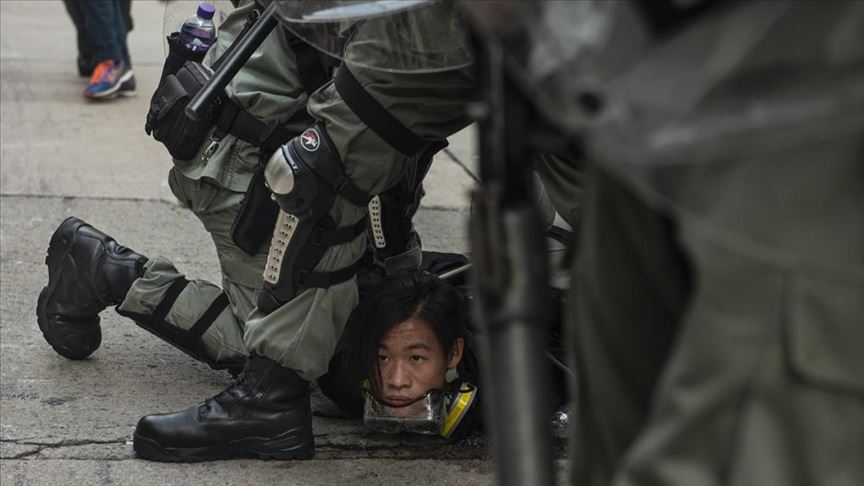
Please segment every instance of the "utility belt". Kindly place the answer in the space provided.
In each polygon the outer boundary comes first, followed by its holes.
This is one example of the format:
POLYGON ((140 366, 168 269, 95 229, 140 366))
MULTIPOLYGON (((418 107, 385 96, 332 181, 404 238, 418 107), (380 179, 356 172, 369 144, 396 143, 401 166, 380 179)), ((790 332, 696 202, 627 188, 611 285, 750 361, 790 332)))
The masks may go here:
MULTIPOLYGON (((184 111, 190 101, 212 76, 213 71, 197 62, 187 61, 174 73, 166 76, 153 96, 145 130, 164 145, 174 159, 189 160, 196 156, 209 137, 210 142, 200 156, 205 163, 216 151, 222 138, 229 134, 259 147, 261 160, 267 160, 270 154, 299 134, 299 131, 274 121, 266 122, 259 120, 226 96, 220 96, 208 109, 204 117, 198 120, 191 120, 184 111)), ((264 181, 263 164, 258 164, 251 180, 241 207, 232 227, 232 240, 249 255, 255 255, 269 239, 277 219, 278 207, 272 199, 264 181)), ((310 118, 304 123, 298 120, 291 126, 303 126, 312 123, 310 118)), ((308 117, 304 109, 299 116, 308 117)))
MULTIPOLYGON (((297 135, 296 131, 274 122, 266 123, 250 114, 222 93, 196 121, 186 115, 186 108, 192 99, 212 78, 214 71, 238 45, 260 17, 260 12, 252 10, 243 29, 228 48, 213 64, 213 70, 201 64, 205 54, 189 50, 179 42, 179 33, 172 33, 168 38, 169 53, 164 64, 159 86, 152 96, 145 126, 146 133, 165 145, 172 157, 182 160, 190 160, 197 155, 214 125, 216 130, 202 156, 204 162, 214 153, 221 138, 229 134, 260 147, 267 152, 271 152, 297 135)), ((290 35, 289 42, 298 59, 302 61, 300 68, 313 73, 319 73, 325 69, 317 56, 307 51, 312 49, 290 35)), ((306 84, 307 78, 301 78, 309 95, 324 83, 326 78, 319 77, 312 80, 315 84, 306 84)), ((301 127, 310 123, 300 123, 301 127)), ((311 119, 302 121, 312 123, 311 119)))
MULTIPOLYGON (((146 132, 164 144, 174 159, 189 160, 199 155, 212 129, 210 144, 201 152, 204 162, 215 152, 222 137, 231 134, 242 140, 261 147, 261 162, 252 178, 240 211, 232 226, 232 237, 235 243, 248 254, 256 255, 271 236, 277 220, 278 208, 265 184, 263 168, 270 154, 300 133, 284 125, 263 122, 244 110, 222 92, 195 121, 187 116, 186 108, 194 97, 212 78, 214 71, 200 63, 203 57, 200 53, 191 52, 179 43, 179 34, 168 37, 169 49, 159 86, 152 97, 145 127, 146 132)), ((354 113, 374 132, 397 151, 407 156, 418 156, 423 167, 418 180, 418 185, 435 153, 447 145, 446 140, 427 140, 412 132, 378 103, 360 84, 344 64, 337 71, 333 81, 336 89, 354 113)), ((288 42, 297 59, 298 69, 304 89, 310 94, 331 79, 329 72, 312 47, 293 37, 289 37, 288 42)), ((218 71, 221 62, 228 57, 257 19, 250 15, 249 21, 228 49, 212 65, 218 71)), ((289 126, 309 126, 313 121, 309 120, 294 120, 289 126)), ((300 116, 308 117, 305 111, 301 111, 300 116)), ((283 35, 291 35, 286 31, 282 30, 283 35)))
MULTIPOLYGON (((173 33, 168 37, 169 53, 164 64, 159 86, 152 96, 144 130, 164 145, 174 159, 191 160, 201 152, 202 161, 206 162, 216 151, 222 138, 230 134, 241 140, 260 147, 261 160, 266 161, 271 153, 300 133, 303 128, 312 124, 312 119, 303 109, 284 124, 261 121, 222 93, 208 107, 204 115, 194 121, 186 115, 186 108, 192 99, 212 78, 215 71, 202 64, 204 53, 189 51, 179 41, 179 33, 173 33)), ((235 243, 248 254, 255 255, 271 236, 279 209, 265 185, 262 162, 254 173, 239 213, 232 226, 232 237, 235 243)), ((288 43, 297 58, 301 81, 306 92, 311 94, 328 80, 327 68, 312 48, 282 29, 281 34, 288 36, 288 43)), ((225 60, 261 15, 253 9, 243 29, 228 48, 212 65, 215 70, 225 60)))
MULTIPOLYGON (((210 137, 210 143, 201 155, 203 161, 208 160, 215 152, 221 139, 228 134, 260 147, 269 154, 298 134, 299 131, 273 121, 263 122, 225 96, 219 97, 208 109, 205 116, 198 120, 191 120, 185 113, 185 109, 192 98, 211 78, 213 71, 200 63, 187 61, 176 72, 167 76, 153 95, 145 127, 146 132, 165 145, 172 157, 181 160, 190 160, 198 154, 214 126, 214 130, 210 137)), ((293 124, 300 127, 306 123, 293 124)))

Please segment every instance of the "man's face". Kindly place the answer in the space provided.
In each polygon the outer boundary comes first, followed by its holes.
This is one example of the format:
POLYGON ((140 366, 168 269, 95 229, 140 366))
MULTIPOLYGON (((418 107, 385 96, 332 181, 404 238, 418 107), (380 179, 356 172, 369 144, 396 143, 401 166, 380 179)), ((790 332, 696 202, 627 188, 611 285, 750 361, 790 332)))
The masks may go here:
POLYGON ((453 349, 446 353, 431 327, 423 321, 415 318, 411 318, 391 328, 384 337, 379 348, 379 359, 378 364, 381 378, 382 398, 389 404, 397 407, 415 400, 432 389, 439 389, 444 386, 446 370, 457 365, 462 355, 463 342, 461 338, 455 343, 453 349))

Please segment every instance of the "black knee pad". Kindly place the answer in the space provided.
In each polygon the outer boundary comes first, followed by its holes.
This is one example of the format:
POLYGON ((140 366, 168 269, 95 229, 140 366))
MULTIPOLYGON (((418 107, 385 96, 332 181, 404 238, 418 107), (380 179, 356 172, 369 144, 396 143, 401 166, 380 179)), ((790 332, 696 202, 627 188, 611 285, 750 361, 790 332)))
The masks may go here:
POLYGON ((371 198, 354 185, 345 175, 342 161, 323 127, 317 125, 308 129, 275 152, 265 167, 265 179, 280 209, 265 269, 263 286, 258 298, 258 308, 265 313, 269 313, 292 299, 300 292, 308 288, 324 288, 349 280, 356 273, 356 264, 331 272, 313 272, 328 247, 350 242, 365 231, 365 220, 339 229, 329 214, 337 196, 342 196, 358 206, 366 206, 371 198))

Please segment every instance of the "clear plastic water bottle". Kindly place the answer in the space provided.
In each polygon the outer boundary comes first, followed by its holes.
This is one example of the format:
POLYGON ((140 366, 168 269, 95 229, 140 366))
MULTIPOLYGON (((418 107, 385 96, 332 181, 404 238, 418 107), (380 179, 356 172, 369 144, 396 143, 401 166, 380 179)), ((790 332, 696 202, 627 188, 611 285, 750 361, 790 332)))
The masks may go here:
POLYGON ((179 42, 188 49, 195 52, 206 52, 215 41, 216 37, 216 29, 212 19, 215 12, 215 7, 208 3, 202 3, 198 6, 197 15, 191 17, 184 22, 180 30, 179 42))

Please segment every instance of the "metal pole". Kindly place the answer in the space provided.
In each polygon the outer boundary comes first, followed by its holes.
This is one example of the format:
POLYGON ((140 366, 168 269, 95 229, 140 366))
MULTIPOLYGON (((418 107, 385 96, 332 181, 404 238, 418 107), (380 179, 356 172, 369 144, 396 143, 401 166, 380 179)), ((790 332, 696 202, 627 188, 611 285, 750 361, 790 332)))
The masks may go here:
POLYGON ((553 404, 549 401, 551 386, 546 355, 549 323, 545 306, 548 275, 543 230, 533 194, 531 132, 534 110, 505 74, 500 46, 489 43, 476 49, 484 98, 476 110, 480 115, 480 185, 474 196, 474 212, 471 223, 472 257, 475 265, 476 311, 483 330, 481 334, 481 355, 484 359, 483 374, 484 398, 498 485, 553 485, 551 420, 553 404))

